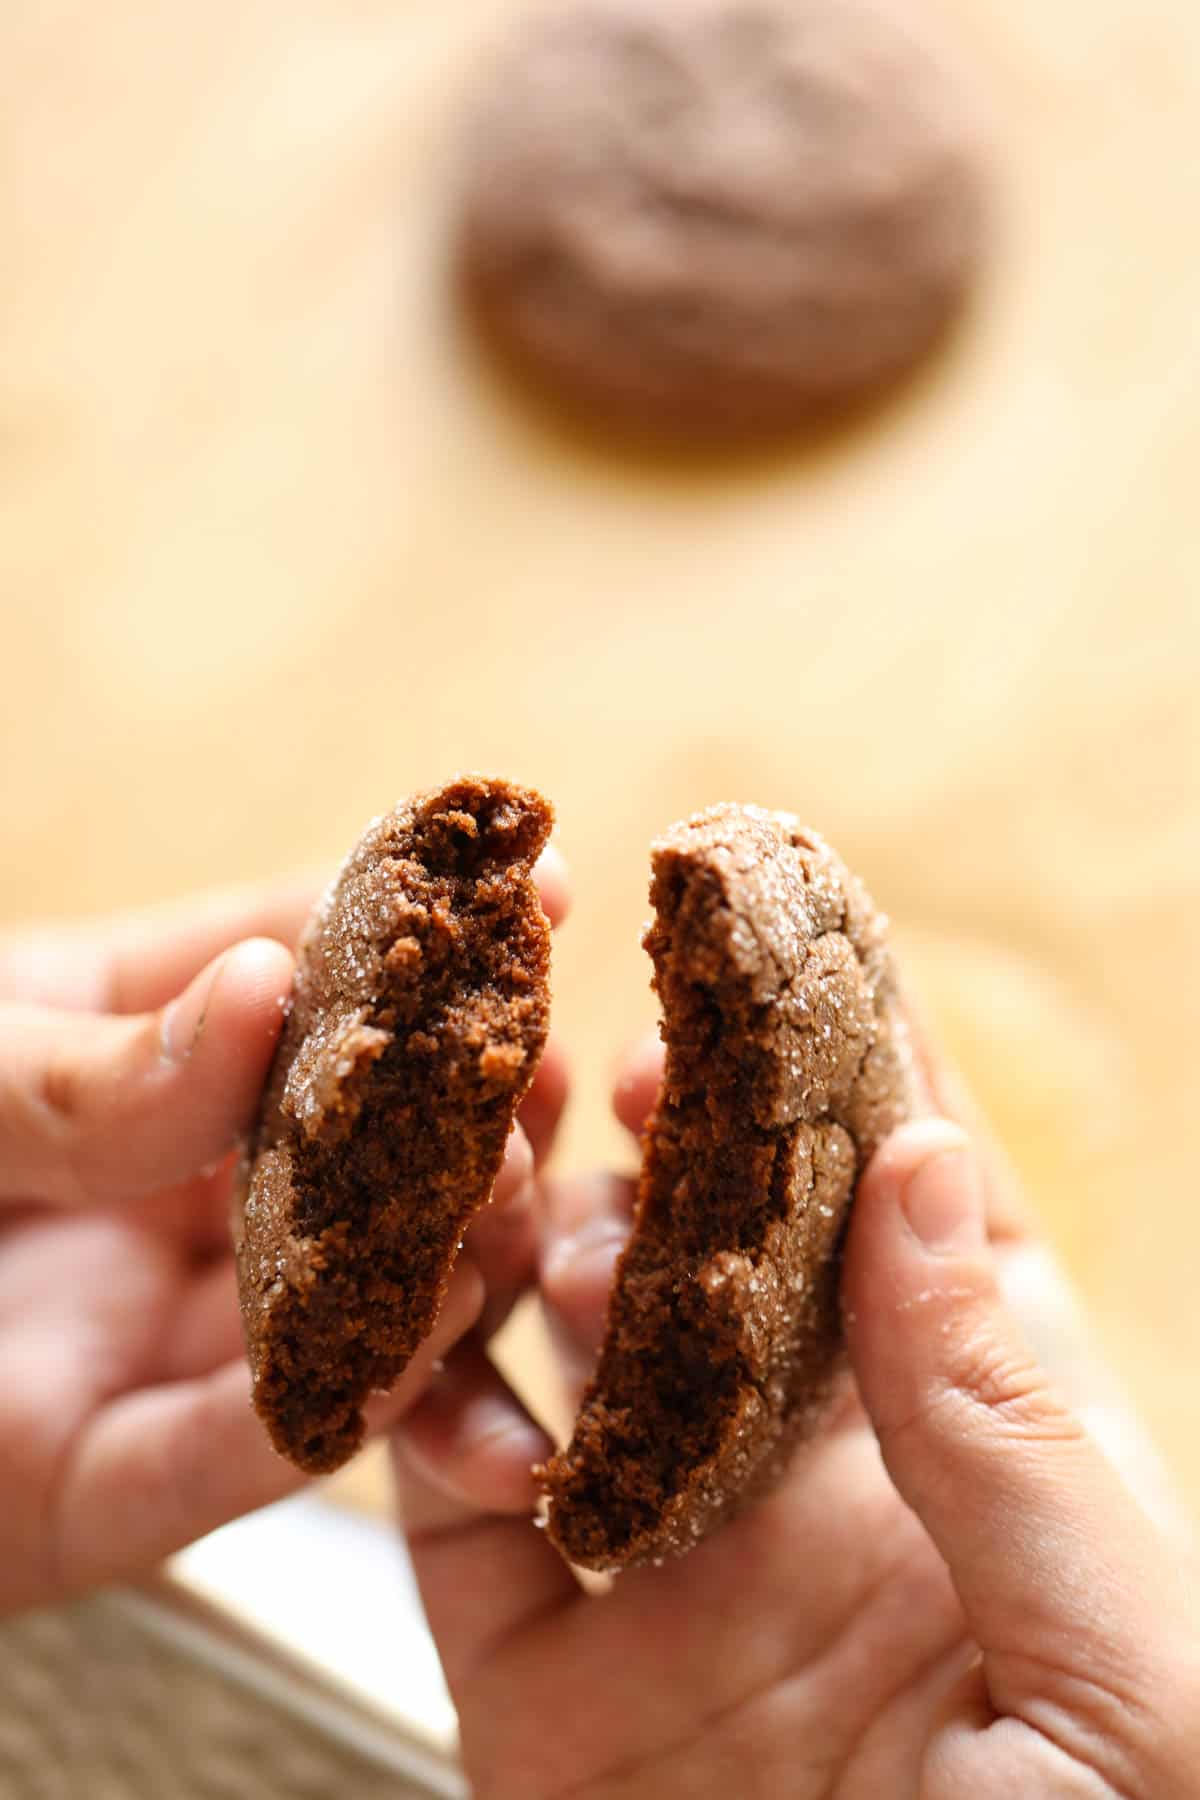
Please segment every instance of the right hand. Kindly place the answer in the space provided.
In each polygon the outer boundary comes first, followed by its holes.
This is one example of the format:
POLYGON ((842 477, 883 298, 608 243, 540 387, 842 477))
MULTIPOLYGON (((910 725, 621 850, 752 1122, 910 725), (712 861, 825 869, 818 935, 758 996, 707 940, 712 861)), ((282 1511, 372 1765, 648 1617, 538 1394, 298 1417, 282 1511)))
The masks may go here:
MULTIPOLYGON (((1026 1346, 1002 1290, 1003 1272, 1031 1253, 1022 1211, 959 1125, 936 1119, 904 1127, 881 1149, 862 1180, 847 1246, 843 1290, 853 1376, 822 1435, 800 1451, 779 1488, 680 1561, 621 1574, 607 1598, 589 1598, 530 1519, 534 1497, 528 1466, 550 1447, 475 1345, 458 1350, 396 1435, 403 1515, 430 1623, 460 1715, 465 1761, 478 1800, 1031 1800, 1052 1796, 1193 1800, 1200 1792, 1200 1581, 1191 1552, 1153 1523, 1026 1346)), ((564 1327, 594 1346, 615 1245, 627 1218, 632 1185, 615 1179, 559 1185, 552 1210, 575 1231, 576 1253, 560 1242, 543 1261, 543 1286, 564 1327)), ((645 1068, 622 1084, 620 1111, 636 1127, 651 1101, 655 1072, 645 1068)))

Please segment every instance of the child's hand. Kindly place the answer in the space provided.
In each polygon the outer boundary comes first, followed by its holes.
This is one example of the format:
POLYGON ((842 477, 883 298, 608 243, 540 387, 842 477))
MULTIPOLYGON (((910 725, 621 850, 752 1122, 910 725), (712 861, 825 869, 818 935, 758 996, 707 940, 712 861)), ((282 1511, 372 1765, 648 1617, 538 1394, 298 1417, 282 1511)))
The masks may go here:
MULTIPOLYGON (((1153 1525, 1024 1345, 1001 1288, 1046 1255, 1030 1246, 1001 1174, 956 1125, 931 1120, 897 1132, 862 1181, 847 1249, 843 1290, 853 1371, 826 1433, 800 1453, 780 1489, 681 1561, 621 1574, 607 1598, 587 1598, 529 1518, 534 1497, 527 1469, 549 1446, 473 1345, 458 1349, 396 1438, 403 1509, 423 1596, 460 1714, 465 1761, 478 1800, 941 1800, 997 1800, 1060 1795, 1180 1800, 1200 1794, 1200 1584, 1189 1552, 1153 1525)), ((630 1183, 563 1183, 547 1196, 552 1218, 577 1234, 543 1256, 543 1289, 562 1333, 595 1338, 630 1183)), ((621 1084, 617 1109, 635 1127, 651 1103, 655 1073, 643 1063, 621 1084)))
MULTIPOLYGON (((0 938, 0 1610, 38 1603, 145 1568, 197 1536, 294 1488, 303 1477, 273 1452, 249 1402, 228 1224, 232 1147, 252 1119, 278 1034, 293 967, 290 949, 314 899, 312 883, 296 883, 128 917, 93 928, 50 929, 0 938)), ((514 1132, 492 1206, 471 1233, 438 1325, 391 1394, 368 1410, 374 1431, 396 1422, 419 1394, 433 1364, 488 1310, 485 1327, 495 1323, 532 1272, 531 1141, 540 1152, 553 1132, 565 1088, 561 1060, 551 1052, 523 1111, 530 1133, 514 1132)), ((562 870, 552 859, 538 869, 552 917, 566 908, 562 870)))

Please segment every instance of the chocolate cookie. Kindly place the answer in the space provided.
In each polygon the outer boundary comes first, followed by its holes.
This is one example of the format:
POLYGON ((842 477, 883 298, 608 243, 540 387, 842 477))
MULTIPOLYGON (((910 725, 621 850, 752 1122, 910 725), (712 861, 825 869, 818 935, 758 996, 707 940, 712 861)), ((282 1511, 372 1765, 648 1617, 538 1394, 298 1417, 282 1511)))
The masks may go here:
POLYGON ((536 791, 465 776, 404 803, 369 826, 316 912, 301 943, 291 1004, 239 1184, 234 1222, 241 1306, 258 1410, 278 1450, 308 1472, 337 1468, 361 1443, 365 1397, 393 1383, 435 1321, 465 1225, 490 1196, 515 1112, 538 1063, 547 1030, 549 930, 530 871, 551 830, 552 810, 536 791))
POLYGON ((923 352, 957 309, 974 271, 983 237, 980 166, 968 100, 910 23, 903 0, 587 0, 529 23, 497 70, 469 144, 460 262, 466 294, 500 346, 571 405, 605 422, 653 434, 714 439, 789 426, 888 382, 923 352))
POLYGON ((839 1355, 838 1253, 858 1174, 877 1144, 917 1107, 916 1080, 886 947, 885 925, 861 887, 823 842, 788 815, 723 804, 673 827, 653 846, 652 919, 645 941, 654 963, 667 1056, 662 1087, 646 1136, 634 1232, 615 1273, 605 1342, 568 1447, 542 1470, 551 1538, 572 1562, 603 1571, 684 1552, 780 1471, 789 1448, 820 1414, 839 1355))

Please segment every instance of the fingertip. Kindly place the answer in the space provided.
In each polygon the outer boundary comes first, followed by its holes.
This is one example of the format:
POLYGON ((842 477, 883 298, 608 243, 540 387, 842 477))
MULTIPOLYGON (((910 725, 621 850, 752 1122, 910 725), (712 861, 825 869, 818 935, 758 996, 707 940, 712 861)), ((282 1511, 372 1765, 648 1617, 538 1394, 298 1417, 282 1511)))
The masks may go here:
POLYGON ((535 1505, 537 1492, 532 1469, 552 1452, 552 1444, 486 1359, 474 1347, 466 1347, 433 1378, 426 1392, 405 1419, 395 1439, 397 1452, 426 1483, 469 1509, 493 1512, 527 1512, 535 1505))
POLYGON ((572 1238, 589 1222, 599 1217, 617 1219, 627 1233, 636 1207, 637 1183, 634 1177, 609 1171, 595 1170, 559 1178, 549 1177, 539 1184, 539 1216, 544 1256, 555 1240, 572 1238))
POLYGON ((629 1049, 619 1064, 612 1096, 613 1110, 619 1122, 635 1136, 641 1134, 654 1106, 662 1079, 665 1049, 657 1033, 647 1033, 629 1049))
POLYGON ((634 1185, 628 1178, 596 1174, 547 1185, 547 1209, 539 1262, 539 1284, 552 1326, 560 1327, 572 1346, 592 1356, 603 1338, 615 1265, 628 1241, 633 1221, 634 1185))
POLYGON ((292 954, 272 938, 251 938, 236 944, 209 963, 159 1015, 158 1035, 164 1061, 178 1065, 189 1063, 215 1036, 227 1050, 229 1031, 251 1043, 273 1045, 281 1027, 294 967, 292 954))
POLYGON ((271 938, 255 937, 234 945, 223 957, 215 980, 209 1010, 210 1018, 217 1006, 241 1022, 269 1026, 272 1035, 276 1035, 282 1024, 295 967, 293 955, 284 945, 271 938))
POLYGON ((628 1227, 615 1220, 596 1220, 572 1239, 554 1241, 544 1254, 541 1271, 541 1292, 553 1324, 565 1331, 571 1344, 589 1356, 596 1353, 603 1339, 616 1264, 628 1241, 628 1227))
POLYGON ((474 1260, 469 1254, 460 1254, 452 1269, 439 1315, 427 1341, 436 1356, 443 1355, 475 1326, 483 1311, 487 1296, 486 1281, 474 1260))
POLYGON ((223 1153, 252 1120, 282 1028, 294 965, 290 952, 272 939, 254 938, 235 945, 191 983, 183 995, 162 1012, 159 1032, 164 1061, 174 1067, 173 1104, 187 1109, 187 1136, 196 1138, 199 1161, 206 1162, 223 1153))
POLYGON ((551 1031, 527 1094, 518 1109, 518 1118, 529 1139, 536 1163, 541 1166, 552 1152, 569 1095, 570 1077, 569 1060, 561 1040, 551 1031))
POLYGON ((610 1216, 595 1216, 568 1237, 553 1237, 544 1247, 541 1262, 541 1281, 546 1294, 557 1304, 567 1297, 602 1288, 606 1294, 616 1260, 628 1241, 630 1222, 610 1216))
POLYGON ((859 1196, 881 1193, 886 1197, 900 1188, 921 1165, 934 1156, 970 1148, 970 1139, 963 1127, 951 1119, 939 1116, 930 1116, 906 1122, 893 1131, 874 1154, 861 1177, 859 1196))
POLYGON ((843 1317, 852 1344, 863 1323, 878 1314, 883 1303, 914 1281, 928 1289, 937 1284, 934 1271, 921 1272, 927 1255, 967 1253, 983 1247, 982 1206, 968 1134, 957 1123, 936 1116, 907 1122, 892 1133, 876 1151, 859 1180, 848 1231, 842 1285, 843 1317), (941 1226, 952 1234, 941 1250, 918 1234, 918 1226, 931 1237, 939 1221, 928 1208, 923 1216, 920 1210, 923 1199, 938 1208, 941 1226), (954 1221, 965 1214, 971 1228, 958 1243, 953 1240, 954 1221))
POLYGON ((533 875, 539 891, 543 907, 552 926, 558 928, 565 920, 570 910, 570 889, 568 868, 564 856, 556 843, 551 840, 542 851, 534 867, 533 875))

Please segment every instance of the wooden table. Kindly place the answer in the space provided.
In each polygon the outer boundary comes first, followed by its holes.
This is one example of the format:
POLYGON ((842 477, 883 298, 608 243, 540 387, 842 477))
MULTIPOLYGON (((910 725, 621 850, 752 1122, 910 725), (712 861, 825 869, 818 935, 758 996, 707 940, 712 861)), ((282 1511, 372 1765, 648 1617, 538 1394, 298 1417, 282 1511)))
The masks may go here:
POLYGON ((902 399, 855 429, 768 459, 691 469, 616 456, 565 436, 482 368, 448 304, 445 270, 457 127, 476 64, 511 6, 386 0, 216 0, 191 8, 118 0, 100 9, 29 0, 0 24, 0 539, 4 688, 0 725, 0 912, 69 915, 332 857, 395 795, 468 765, 532 778, 556 799, 580 897, 557 958, 557 1022, 576 1047, 579 1086, 563 1153, 571 1161, 622 1153, 605 1107, 611 1056, 652 1014, 639 938, 650 835, 683 811, 726 796, 797 808, 839 844, 894 915, 915 974, 1010 1146, 1193 1503, 1200 1498, 1196 1043, 1200 1042, 1200 597, 1200 255, 1200 11, 1191 0, 955 0, 948 20, 994 110, 999 206, 994 260, 974 313, 950 350, 902 399))

